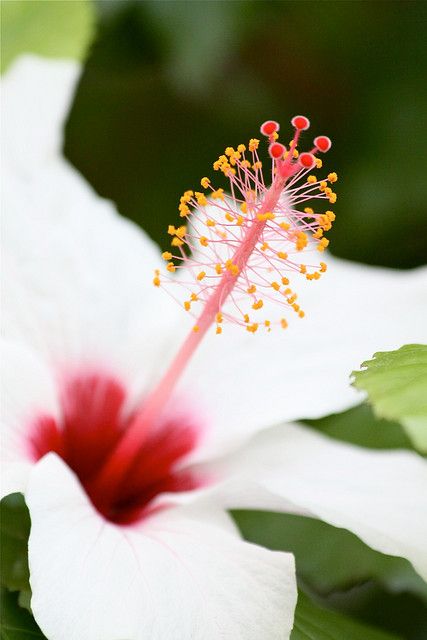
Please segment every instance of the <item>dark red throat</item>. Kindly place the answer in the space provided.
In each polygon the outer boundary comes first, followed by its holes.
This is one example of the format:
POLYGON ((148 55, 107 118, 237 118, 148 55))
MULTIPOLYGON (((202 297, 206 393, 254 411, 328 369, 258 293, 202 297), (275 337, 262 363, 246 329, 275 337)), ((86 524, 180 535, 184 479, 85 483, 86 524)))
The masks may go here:
POLYGON ((117 477, 111 477, 107 493, 94 490, 96 477, 134 416, 123 413, 126 394, 124 387, 111 376, 90 373, 68 377, 61 390, 61 415, 59 419, 49 415, 39 415, 31 425, 29 441, 31 457, 37 460, 49 452, 56 452, 77 475, 96 509, 107 519, 118 524, 131 524, 143 517, 151 511, 153 499, 160 494, 193 490, 203 483, 193 472, 179 469, 181 460, 196 447, 201 430, 195 419, 187 413, 161 418, 152 430, 148 432, 134 463, 123 457, 117 477))

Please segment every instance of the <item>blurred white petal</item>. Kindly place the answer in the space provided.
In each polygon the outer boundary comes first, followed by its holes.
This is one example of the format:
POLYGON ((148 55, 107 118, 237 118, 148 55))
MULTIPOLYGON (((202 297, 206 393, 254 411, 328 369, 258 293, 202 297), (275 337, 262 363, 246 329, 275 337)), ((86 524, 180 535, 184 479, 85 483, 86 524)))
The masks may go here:
POLYGON ((27 179, 42 166, 55 160, 62 148, 63 134, 62 129, 80 72, 80 65, 70 60, 47 61, 34 55, 26 55, 18 58, 1 80, 2 90, 1 118, 2 122, 2 165, 10 167, 20 178, 27 179))
POLYGON ((308 282, 302 278, 297 288, 302 307, 306 310, 306 317, 292 319, 287 330, 252 335, 236 326, 225 326, 222 335, 208 334, 190 366, 183 383, 191 387, 210 408, 212 423, 216 425, 211 435, 218 440, 207 444, 211 450, 214 445, 220 452, 225 439, 238 442, 249 434, 284 421, 319 417, 344 410, 361 402, 364 396, 350 385, 350 373, 375 352, 397 348, 406 343, 427 342, 427 268, 403 272, 351 263, 328 256, 329 271, 318 281, 308 282))
POLYGON ((287 554, 268 551, 240 540, 223 513, 210 510, 207 518, 203 507, 188 512, 184 509, 170 510, 153 516, 138 527, 122 528, 106 523, 93 510, 75 477, 57 457, 50 453, 34 468, 27 496, 32 522, 29 546, 33 612, 44 633, 54 640, 135 640, 196 639, 205 640, 222 638, 250 640, 288 638, 292 627, 296 595, 293 557, 287 554))
POLYGON ((371 547, 386 554, 407 558, 423 578, 427 579, 427 462, 415 453, 404 451, 375 451, 338 442, 299 425, 284 425, 276 427, 256 436, 244 449, 208 467, 210 472, 226 479, 224 486, 217 489, 217 497, 227 508, 250 508, 290 512, 319 518, 335 526, 349 529, 371 547))

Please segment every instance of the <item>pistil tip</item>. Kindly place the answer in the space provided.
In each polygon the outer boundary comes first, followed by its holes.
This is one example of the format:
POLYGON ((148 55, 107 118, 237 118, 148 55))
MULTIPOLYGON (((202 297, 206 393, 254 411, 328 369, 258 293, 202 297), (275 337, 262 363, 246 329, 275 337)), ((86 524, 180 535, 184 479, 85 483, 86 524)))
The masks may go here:
POLYGON ((315 146, 318 150, 319 151, 323 153, 328 152, 332 145, 332 143, 329 137, 325 136, 319 136, 314 139, 314 144, 315 146))
POLYGON ((280 128, 280 125, 275 121, 270 120, 263 123, 260 128, 261 133, 266 136, 269 137, 278 132, 280 128))
POLYGON ((282 158, 286 151, 286 147, 280 143, 274 142, 276 143, 271 144, 269 147, 268 151, 271 158, 276 159, 282 158))
POLYGON ((314 155, 312 153, 304 152, 299 155, 299 161, 302 166, 306 169, 310 169, 313 168, 316 162, 314 155))
POLYGON ((298 115, 292 118, 291 122, 292 126, 296 128, 298 130, 307 130, 310 126, 310 122, 308 118, 304 116, 298 115))

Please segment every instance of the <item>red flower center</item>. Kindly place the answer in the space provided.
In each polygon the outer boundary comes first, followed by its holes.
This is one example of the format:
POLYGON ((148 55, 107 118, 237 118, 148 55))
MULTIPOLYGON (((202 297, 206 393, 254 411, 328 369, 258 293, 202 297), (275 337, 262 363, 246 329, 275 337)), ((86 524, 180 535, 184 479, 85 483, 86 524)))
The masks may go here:
POLYGON ((76 474, 96 509, 107 519, 118 524, 129 524, 143 518, 151 509, 150 504, 157 495, 169 492, 189 491, 202 485, 202 481, 192 472, 180 469, 179 462, 197 446, 201 426, 188 414, 163 418, 146 435, 135 461, 130 462, 125 455, 121 461, 121 473, 125 468, 126 472, 110 478, 109 491, 100 492, 93 488, 96 477, 133 418, 124 412, 126 393, 122 385, 110 376, 95 374, 72 376, 63 386, 61 397, 61 415, 58 420, 49 415, 39 415, 33 424, 30 433, 30 453, 36 461, 49 452, 56 452, 76 474))

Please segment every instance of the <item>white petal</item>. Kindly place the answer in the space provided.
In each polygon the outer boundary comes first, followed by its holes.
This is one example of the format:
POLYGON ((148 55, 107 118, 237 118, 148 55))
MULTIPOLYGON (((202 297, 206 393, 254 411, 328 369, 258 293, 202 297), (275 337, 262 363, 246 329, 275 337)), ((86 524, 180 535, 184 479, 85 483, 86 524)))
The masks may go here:
POLYGON ((62 146, 62 127, 69 107, 81 67, 75 62, 63 60, 49 60, 30 55, 19 57, 2 79, 2 98, 3 162, 22 176, 27 176, 42 165, 54 159, 59 153, 62 146))
POLYGON ((73 475, 54 454, 49 454, 35 467, 26 497, 32 522, 29 544, 29 557, 32 593, 32 610, 44 633, 52 640, 165 640, 169 638, 176 640, 217 640, 221 638, 232 640, 287 639, 291 630, 296 597, 293 556, 268 551, 240 540, 224 522, 223 514, 216 520, 214 512, 203 522, 204 511, 186 513, 184 509, 168 510, 153 517, 138 527, 120 528, 104 522, 94 511, 73 475))
POLYGON ((2 475, 1 492, 2 496, 18 491, 24 491, 32 464, 32 456, 27 442, 28 430, 35 416, 48 414, 55 418, 58 414, 58 406, 56 388, 50 371, 36 356, 33 352, 23 345, 3 340, 1 344, 1 361, 2 365, 1 386, 1 463, 2 475))
POLYGON ((1 499, 6 496, 13 493, 24 493, 27 487, 32 465, 30 462, 4 462, 1 466, 0 498, 1 499))
POLYGON ((226 441, 237 443, 250 433, 289 420, 317 417, 344 410, 362 401, 363 397, 350 386, 349 379, 351 372, 376 351, 393 349, 410 342, 427 342, 427 269, 401 272, 351 263, 328 256, 329 270, 319 281, 307 282, 302 276, 295 286, 306 314, 305 319, 292 318, 286 331, 277 330, 266 334, 260 330, 254 336, 236 326, 225 326, 221 335, 210 332, 190 365, 185 382, 210 409, 212 422, 216 426, 211 435, 217 440, 206 444, 211 449, 217 445, 219 452, 226 441))
POLYGON ((299 425, 284 425, 259 434, 246 448, 213 466, 210 471, 227 478, 221 497, 225 506, 232 508, 257 508, 296 513, 317 517, 335 526, 349 529, 371 547, 386 554, 404 557, 410 560, 420 575, 427 579, 427 462, 415 453, 403 451, 374 451, 338 442, 299 425))
POLYGON ((73 63, 44 60, 32 56, 21 59, 6 75, 2 98, 4 106, 3 127, 8 133, 5 149, 3 203, 3 242, 4 278, 3 293, 6 303, 4 325, 7 336, 25 342, 40 351, 46 360, 58 367, 79 364, 101 365, 139 389, 155 379, 167 353, 166 336, 172 341, 172 331, 179 311, 169 298, 152 285, 153 271, 161 262, 158 248, 136 226, 118 216, 110 203, 98 197, 77 172, 59 157, 61 130, 79 68, 73 63), (29 166, 28 149, 31 150, 31 172, 23 173, 20 168, 29 166))
POLYGON ((4 278, 3 294, 5 299, 4 329, 7 336, 30 345, 55 367, 64 366, 100 365, 138 388, 154 380, 156 368, 161 368, 167 349, 166 338, 173 339, 172 330, 180 311, 164 294, 152 285, 153 269, 160 265, 160 257, 157 248, 136 226, 117 215, 111 204, 97 197, 76 172, 59 161, 41 171, 23 186, 9 177, 3 206, 4 278))

